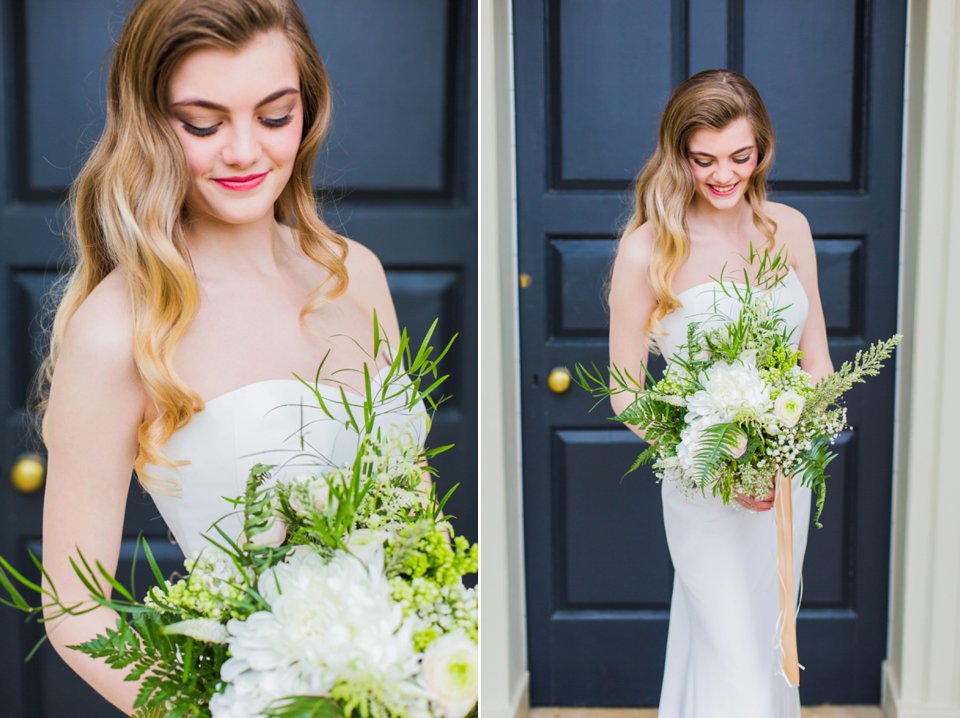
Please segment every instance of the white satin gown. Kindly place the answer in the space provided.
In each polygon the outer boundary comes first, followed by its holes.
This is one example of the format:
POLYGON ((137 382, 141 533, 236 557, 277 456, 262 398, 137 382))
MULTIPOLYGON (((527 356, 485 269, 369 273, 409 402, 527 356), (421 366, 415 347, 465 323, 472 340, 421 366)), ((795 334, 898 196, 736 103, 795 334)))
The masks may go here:
MULTIPOLYGON (((790 686, 782 675, 782 655, 777 645, 779 605, 775 511, 754 512, 733 502, 725 506, 720 497, 685 494, 675 483, 661 481, 665 531, 670 554, 675 569, 664 670, 658 718, 800 718, 799 688, 790 686)), ((667 334, 654 339, 664 357, 669 359, 686 340, 688 324, 693 321, 705 321, 715 308, 734 318, 739 310, 739 300, 721 292, 714 281, 695 286, 677 295, 684 306, 662 319, 661 328, 667 334)), ((793 331, 794 344, 798 343, 807 316, 808 300, 797 274, 790 268, 783 282, 766 293, 776 306, 786 307, 782 316, 793 331)), ((799 476, 792 479, 794 568, 794 589, 798 592, 810 520, 811 488, 801 486, 799 476)), ((803 664, 803 648, 800 644, 800 663, 803 664)))
MULTIPOLYGON (((257 463, 276 464, 270 480, 306 473, 317 473, 318 467, 353 465, 360 439, 358 433, 346 425, 347 413, 337 387, 320 383, 319 390, 334 420, 324 414, 312 392, 295 378, 258 381, 238 388, 206 401, 204 410, 195 414, 187 425, 175 432, 161 450, 166 458, 190 461, 181 467, 147 466, 152 476, 175 482, 178 494, 163 490, 160 485, 149 491, 174 539, 187 557, 211 545, 204 534, 222 544, 222 538, 211 528, 215 521, 231 537, 240 536, 243 516, 222 498, 243 496, 250 468, 257 463)), ((426 414, 421 403, 409 410, 400 384, 393 378, 388 394, 400 394, 376 407, 375 431, 397 426, 408 427, 422 447, 426 432, 426 414)), ((347 402, 362 425, 363 397, 347 390, 347 402)), ((387 366, 370 378, 375 395, 387 373, 387 366)))

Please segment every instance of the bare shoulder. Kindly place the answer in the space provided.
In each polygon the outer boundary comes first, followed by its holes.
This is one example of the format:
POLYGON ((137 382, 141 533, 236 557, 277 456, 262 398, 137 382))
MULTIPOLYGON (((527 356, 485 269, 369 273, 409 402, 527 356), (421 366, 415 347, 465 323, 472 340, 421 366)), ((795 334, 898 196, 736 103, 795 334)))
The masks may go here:
POLYGON ((395 347, 400 337, 399 325, 384 267, 375 253, 364 245, 348 238, 348 250, 346 264, 349 292, 354 302, 362 308, 365 313, 371 315, 376 312, 378 321, 395 347))
POLYGON ((375 253, 363 244, 351 239, 347 239, 347 248, 346 267, 349 279, 353 281, 354 279, 363 280, 381 279, 385 282, 385 273, 381 262, 375 253))
POLYGON ((107 362, 115 368, 121 365, 133 366, 132 345, 133 340, 132 315, 129 287, 126 277, 120 270, 114 269, 103 279, 83 301, 70 319, 64 339, 64 348, 70 347, 94 358, 107 362))
POLYGON ((646 222, 620 239, 611 279, 611 293, 619 294, 626 290, 632 295, 644 292, 652 296, 652 290, 646 276, 653 256, 655 233, 651 222, 646 222))
POLYGON ((804 214, 791 206, 782 203, 767 201, 764 205, 764 209, 777 225, 776 237, 779 245, 786 247, 788 254, 796 260, 802 260, 814 251, 813 241, 809 223, 804 214))
POLYGON ((810 234, 809 222, 803 213, 789 205, 777 202, 765 201, 764 210, 778 225, 778 238, 782 236, 783 241, 789 241, 798 235, 802 236, 810 234))
POLYGON ((146 402, 146 394, 136 368, 133 353, 132 311, 127 280, 120 271, 114 270, 101 281, 79 306, 68 323, 57 360, 50 388, 50 411, 52 424, 62 429, 69 428, 69 416, 74 416, 79 412, 98 419, 112 417, 108 423, 112 426, 127 423, 134 428, 142 418, 146 402))
POLYGON ((616 263, 633 272, 639 271, 645 274, 652 257, 655 238, 654 228, 651 222, 646 222, 642 225, 621 238, 617 251, 616 263))

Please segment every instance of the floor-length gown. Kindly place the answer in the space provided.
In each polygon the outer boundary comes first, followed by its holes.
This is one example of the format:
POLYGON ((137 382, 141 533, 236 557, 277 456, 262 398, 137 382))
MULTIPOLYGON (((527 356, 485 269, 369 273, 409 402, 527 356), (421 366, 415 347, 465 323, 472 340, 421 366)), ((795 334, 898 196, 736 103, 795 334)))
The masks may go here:
MULTIPOLYGON (((779 596, 778 592, 776 519, 774 510, 755 512, 733 502, 724 506, 720 497, 690 495, 671 481, 662 481, 662 497, 666 537, 675 572, 663 679, 658 718, 800 718, 799 690, 784 679, 778 641, 779 596)), ((655 339, 662 354, 669 359, 686 340, 688 323, 708 320, 715 309, 729 316, 736 316, 739 300, 720 291, 716 282, 700 284, 678 294, 683 306, 663 319, 660 327, 666 334, 655 339)), ((799 341, 807 315, 808 300, 796 273, 790 268, 782 282, 767 292, 756 290, 781 308, 795 343, 799 341)), ((799 475, 792 479, 794 568, 794 590, 798 591, 810 520, 811 489, 801 486, 799 475)))
MULTIPOLYGON (((190 462, 180 467, 147 466, 148 470, 156 479, 149 490, 174 539, 187 557, 211 545, 204 534, 222 543, 219 534, 210 529, 215 521, 229 536, 238 536, 242 528, 242 517, 223 497, 242 497, 251 467, 258 463, 277 465, 271 473, 271 481, 303 473, 316 473, 318 466, 340 466, 352 464, 358 448, 359 433, 346 425, 347 413, 338 387, 321 383, 318 388, 331 419, 321 409, 314 394, 296 378, 259 381, 245 385, 206 401, 204 410, 195 414, 188 424, 175 432, 161 450, 166 458, 190 462), (167 488, 171 478, 174 491, 167 488)), ((377 401, 375 431, 387 432, 393 427, 410 432, 422 446, 426 431, 426 416, 421 403, 409 410, 403 385, 394 377, 391 381, 386 402, 377 401)), ((363 418, 363 397, 347 390, 347 402, 362 425, 363 418)), ((384 367, 370 378, 374 394, 381 387, 390 367, 384 367)))

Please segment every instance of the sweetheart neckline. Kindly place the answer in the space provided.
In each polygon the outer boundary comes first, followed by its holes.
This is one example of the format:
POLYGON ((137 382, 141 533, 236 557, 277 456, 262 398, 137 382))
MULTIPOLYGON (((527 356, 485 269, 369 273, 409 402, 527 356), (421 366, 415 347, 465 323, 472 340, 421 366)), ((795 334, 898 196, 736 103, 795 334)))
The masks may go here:
MULTIPOLYGON (((718 284, 717 280, 712 280, 700 283, 692 286, 676 294, 678 298, 696 289, 699 289, 704 287, 718 284)), ((747 286, 744 282, 725 281, 724 285, 732 285, 740 287, 747 286)), ((792 266, 788 266, 788 275, 792 273, 796 277, 796 271, 792 266)), ((763 290, 767 292, 771 290, 763 290)))
MULTIPOLYGON (((276 378, 259 380, 242 385, 211 398, 204 400, 204 410, 214 403, 253 388, 269 384, 282 383, 293 383, 307 389, 306 385, 298 379, 292 378, 276 378)), ((365 401, 365 395, 348 388, 326 382, 320 382, 316 384, 308 382, 310 388, 317 387, 319 392, 323 387, 339 395, 341 387, 346 395, 365 401)), ((379 378, 393 365, 385 364, 375 374, 371 374, 371 381, 379 378)))

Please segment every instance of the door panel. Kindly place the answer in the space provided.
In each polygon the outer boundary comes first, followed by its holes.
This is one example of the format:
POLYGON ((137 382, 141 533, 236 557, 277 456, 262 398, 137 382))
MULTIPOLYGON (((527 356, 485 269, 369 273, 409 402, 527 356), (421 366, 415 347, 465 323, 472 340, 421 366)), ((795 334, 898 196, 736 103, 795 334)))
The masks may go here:
MULTIPOLYGON (((778 139, 771 198, 792 205, 807 215, 813 231, 832 360, 837 367, 871 342, 895 332, 905 2, 898 0, 841 3, 738 0, 727 3, 692 0, 629 1, 546 0, 513 3, 517 130, 519 269, 532 279, 520 295, 527 617, 533 705, 655 705, 659 697, 673 574, 664 538, 659 488, 648 468, 620 479, 643 444, 626 430, 609 423, 606 403, 589 413, 593 400, 578 388, 554 395, 545 381, 552 368, 582 362, 606 366, 608 319, 605 295, 619 231, 631 210, 630 183, 655 146, 658 117, 673 87, 689 75, 712 66, 742 70, 764 96, 778 139)), ((850 430, 838 439, 822 530, 811 529, 804 569, 804 597, 798 625, 804 703, 878 703, 886 629, 894 371, 890 369, 849 395, 850 430)))
MULTIPOLYGON (((436 414, 430 445, 457 443, 456 449, 436 458, 441 494, 458 481, 462 483, 445 511, 458 517, 458 532, 477 539, 476 358, 476 168, 476 8, 462 0, 421 0, 400 4, 382 0, 356 0, 350 3, 309 1, 301 4, 334 88, 334 124, 314 170, 325 218, 334 228, 372 248, 383 261, 402 325, 418 340, 438 316, 436 344, 443 344, 456 332, 460 336, 443 369, 452 376, 444 391, 454 397, 436 414)), ((61 270, 64 254, 60 234, 66 190, 101 131, 110 49, 132 4, 131 0, 12 0, 0 4, 0 77, 8 91, 0 96, 0 269, 6 290, 0 295, 0 399, 4 426, 0 437, 0 553, 24 569, 27 548, 40 548, 42 492, 26 495, 15 492, 8 477, 15 458, 30 447, 26 392, 42 352, 41 314, 46 295, 61 270)), ((67 668, 47 646, 27 665, 22 658, 43 633, 12 610, 0 609, 0 692, 8 718, 119 715, 67 668)), ((143 531, 168 574, 181 566, 180 555, 150 499, 134 483, 128 502, 119 577, 129 577, 134 540, 143 531)), ((141 565, 137 589, 144 592, 148 573, 141 565)))

